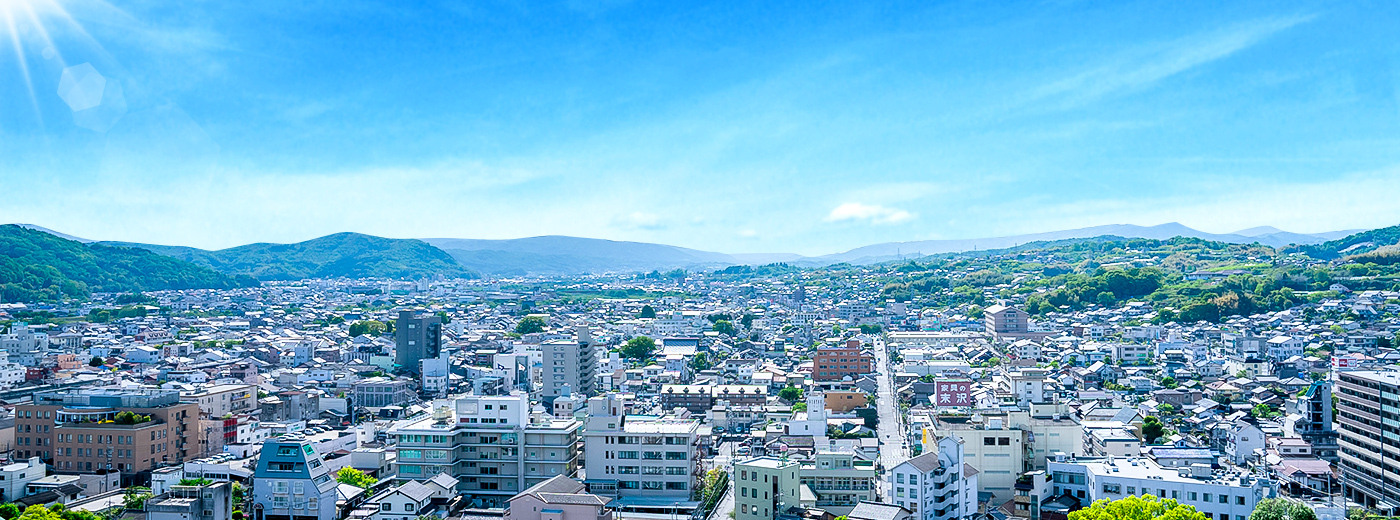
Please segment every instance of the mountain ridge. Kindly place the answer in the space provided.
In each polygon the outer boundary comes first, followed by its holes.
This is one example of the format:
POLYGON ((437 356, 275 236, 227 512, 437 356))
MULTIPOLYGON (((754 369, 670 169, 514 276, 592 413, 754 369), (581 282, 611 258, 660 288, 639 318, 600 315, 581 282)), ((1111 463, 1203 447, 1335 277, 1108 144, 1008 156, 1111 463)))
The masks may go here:
MULTIPOLYGON (((1274 247, 1308 247, 1353 236, 1356 230, 1303 234, 1263 226, 1222 234, 1207 233, 1175 222, 1151 226, 1119 224, 1000 237, 892 242, 872 244, 826 255, 806 256, 789 253, 722 253, 654 243, 549 235, 511 239, 472 239, 450 238, 394 239, 344 232, 290 244, 258 243, 212 251, 190 247, 117 242, 95 243, 141 248, 231 274, 246 274, 264 280, 295 279, 299 277, 366 277, 409 278, 429 276, 474 276, 479 273, 497 277, 528 276, 564 276, 680 269, 696 270, 737 265, 759 265, 782 262, 807 268, 841 263, 870 264, 917 256, 1009 248, 1028 243, 1110 236, 1128 238, 1167 239, 1180 236, 1240 244, 1257 243, 1274 247)), ((24 225, 60 237, 70 236, 34 225, 24 225)))

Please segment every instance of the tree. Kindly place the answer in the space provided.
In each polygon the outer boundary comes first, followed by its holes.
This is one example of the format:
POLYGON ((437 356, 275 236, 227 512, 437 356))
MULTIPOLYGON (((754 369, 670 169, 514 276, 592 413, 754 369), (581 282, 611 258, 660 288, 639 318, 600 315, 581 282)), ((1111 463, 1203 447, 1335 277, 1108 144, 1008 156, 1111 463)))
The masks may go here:
POLYGON ((638 360, 649 359, 656 348, 655 340, 646 336, 639 336, 631 339, 621 348, 621 354, 625 357, 638 360))
POLYGON ((1305 504, 1294 502, 1280 498, 1272 498, 1259 501, 1248 520, 1317 520, 1315 512, 1305 504))
POLYGON ((1144 418, 1142 429, 1143 440, 1147 443, 1153 443, 1154 440, 1161 438, 1163 434, 1164 426, 1156 416, 1148 416, 1144 418))
POLYGON ((803 392, 800 388, 789 386, 779 391, 778 396, 781 399, 790 403, 795 402, 803 398, 803 392))
POLYGON ((126 488, 126 493, 124 497, 124 507, 128 510, 143 510, 145 502, 152 496, 149 488, 137 487, 126 488))
POLYGON ((349 327, 349 332, 350 336, 355 337, 368 334, 374 336, 378 336, 384 334, 387 329, 386 325, 382 322, 371 320, 363 320, 352 323, 349 327))
POLYGON ((1172 377, 1168 376, 1162 378, 1160 382, 1163 387, 1169 389, 1173 389, 1177 387, 1177 381, 1172 377))
POLYGON ((643 306, 639 314, 639 318, 645 319, 649 319, 656 318, 656 312, 654 308, 648 304, 643 306))
POLYGON ((807 403, 803 402, 799 402, 793 404, 791 408, 793 412, 804 412, 808 411, 807 403))
POLYGON ((737 331, 732 322, 727 320, 717 320, 713 326, 713 330, 721 334, 732 337, 736 335, 737 331))
POLYGON ((522 335, 527 334, 544 332, 546 325, 545 320, 539 316, 525 316, 517 325, 514 332, 522 335))
POLYGON ((101 357, 93 356, 90 360, 88 364, 92 367, 98 367, 103 365, 104 361, 101 357))
POLYGON ((340 469, 336 474, 336 481, 342 483, 361 488, 368 488, 376 483, 377 479, 368 475, 363 472, 348 466, 340 469))
POLYGON ((13 520, 21 515, 21 511, 19 510, 18 506, 13 503, 6 503, 0 506, 0 518, 7 520, 13 520))
POLYGON ((446 325, 451 323, 451 318, 446 311, 439 311, 435 314, 440 318, 442 324, 446 325))
POLYGON ((211 480, 204 478, 183 478, 176 484, 182 486, 203 486, 207 485, 212 484, 211 480))
POLYGON ((688 366, 693 370, 697 372, 709 369, 713 367, 714 363, 710 362, 709 356, 704 352, 699 352, 688 361, 688 366))
POLYGON ((1175 499, 1162 499, 1151 494, 1142 496, 1127 496, 1118 500, 1099 499, 1088 508, 1069 513, 1069 520, 1205 520, 1204 514, 1198 511, 1192 506, 1180 504, 1175 499))

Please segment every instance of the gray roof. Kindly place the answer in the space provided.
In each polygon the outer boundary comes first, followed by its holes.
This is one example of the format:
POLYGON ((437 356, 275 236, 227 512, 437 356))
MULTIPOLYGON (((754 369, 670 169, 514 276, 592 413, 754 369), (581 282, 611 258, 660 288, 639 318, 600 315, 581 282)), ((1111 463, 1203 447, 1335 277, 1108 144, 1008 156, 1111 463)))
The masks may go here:
POLYGON ((912 514, 912 512, 901 506, 871 502, 861 501, 852 510, 847 516, 852 520, 895 520, 912 514))
POLYGON ((548 504, 565 504, 605 506, 610 500, 592 494, 584 493, 584 485, 580 482, 564 475, 558 475, 533 486, 510 500, 523 496, 530 495, 548 504))
POLYGON ((937 451, 931 451, 905 461, 904 464, 910 464, 923 473, 931 472, 941 466, 937 451))

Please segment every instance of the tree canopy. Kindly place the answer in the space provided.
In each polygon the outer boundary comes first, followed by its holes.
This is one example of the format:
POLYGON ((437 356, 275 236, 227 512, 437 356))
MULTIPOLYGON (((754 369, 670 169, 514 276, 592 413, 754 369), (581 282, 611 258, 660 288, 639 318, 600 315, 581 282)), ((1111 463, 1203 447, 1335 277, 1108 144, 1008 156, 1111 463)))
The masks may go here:
POLYGON ((1273 498, 1259 501, 1248 520, 1317 520, 1315 512, 1305 504, 1278 498, 1273 498))
POLYGON ((656 347, 655 339, 645 336, 640 336, 630 339, 621 349, 621 354, 625 357, 638 360, 649 359, 652 355, 656 347))
POLYGON ((336 481, 341 483, 363 488, 367 488, 375 484, 378 480, 357 469, 349 467, 342 467, 336 474, 336 481))
POLYGON ((526 334, 544 332, 547 324, 543 318, 539 316, 527 316, 521 320, 517 324, 514 331, 518 334, 526 334))
POLYGON ((1205 515, 1189 505, 1179 504, 1175 499, 1162 499, 1151 494, 1140 496, 1129 496, 1116 500, 1101 499, 1093 503, 1090 507, 1069 513, 1068 520, 1205 520, 1205 515))

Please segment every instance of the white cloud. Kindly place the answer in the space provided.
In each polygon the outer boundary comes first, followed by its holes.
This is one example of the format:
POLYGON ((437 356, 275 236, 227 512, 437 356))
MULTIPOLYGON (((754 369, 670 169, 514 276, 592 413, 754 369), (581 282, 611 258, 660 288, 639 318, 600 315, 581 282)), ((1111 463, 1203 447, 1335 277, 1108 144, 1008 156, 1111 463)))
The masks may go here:
POLYGON ((660 216, 652 213, 636 211, 613 218, 613 225, 627 229, 633 229, 654 230, 661 229, 665 226, 660 216))
POLYGON ((840 205, 833 209, 824 220, 828 222, 855 221, 868 221, 874 224, 895 224, 911 220, 916 216, 905 210, 877 205, 848 202, 840 205))
POLYGON ((1267 18, 1233 26, 1221 31, 1193 35, 1147 50, 1143 53, 1132 53, 1120 57, 1113 63, 1095 68, 1044 86, 1030 94, 1030 100, 1035 101, 1059 99, 1065 108, 1084 104, 1104 96, 1148 86, 1194 68, 1220 60, 1258 44, 1274 34, 1312 20, 1315 16, 1297 16, 1291 17, 1267 18))

